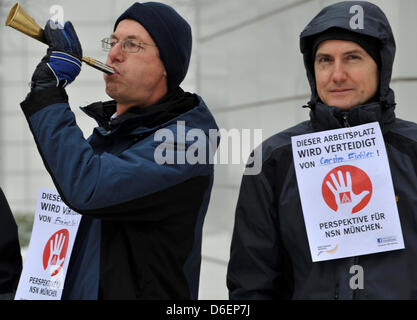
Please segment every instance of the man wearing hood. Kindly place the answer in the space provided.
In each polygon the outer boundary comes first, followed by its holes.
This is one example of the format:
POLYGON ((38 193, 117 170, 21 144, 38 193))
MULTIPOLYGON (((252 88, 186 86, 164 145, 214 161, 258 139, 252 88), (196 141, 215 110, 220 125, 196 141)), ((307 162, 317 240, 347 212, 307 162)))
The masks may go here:
MULTIPOLYGON (((133 3, 117 20, 110 36, 102 40, 102 46, 108 53, 107 64, 115 70, 114 74, 104 76, 106 93, 114 100, 94 103, 82 109, 100 125, 86 141, 70 109, 64 87, 75 79, 81 68, 82 49, 72 24, 67 21, 63 27, 48 22, 45 27, 45 36, 49 46, 47 54, 38 65, 32 77, 32 90, 21 105, 45 165, 63 201, 82 216, 70 261, 64 261, 69 264, 62 299, 197 299, 199 282, 202 228, 213 182, 213 166, 208 158, 196 163, 181 160, 190 149, 192 153, 206 151, 210 143, 208 135, 210 129, 218 129, 214 119, 200 96, 182 91, 180 84, 186 75, 190 59, 192 38, 190 25, 171 7, 157 2, 133 3), (190 141, 187 134, 191 130, 201 132, 204 137, 198 140, 200 147, 195 150, 195 137, 190 141), (175 154, 175 162, 167 161, 164 155, 175 154), (160 148, 163 141, 165 148, 160 148)), ((214 140, 212 151, 217 146, 214 140)))
POLYGON ((395 102, 390 83, 395 51, 395 43, 389 22, 380 8, 368 2, 356 1, 345 1, 325 7, 306 27, 300 36, 300 45, 312 94, 308 106, 310 110, 310 119, 271 137, 263 143, 262 172, 257 176, 244 175, 236 210, 235 224, 227 277, 230 299, 417 299, 417 273, 413 267, 417 258, 417 210, 415 204, 417 200, 417 125, 397 118, 394 113, 395 102), (375 122, 379 122, 384 139, 389 161, 405 245, 406 249, 320 262, 312 262, 293 160, 291 140, 293 136, 375 122), (364 12, 364 28, 351 28, 351 6, 361 6, 364 12), (358 265, 363 268, 364 276, 363 288, 352 287, 350 283, 352 276, 350 267, 358 265))

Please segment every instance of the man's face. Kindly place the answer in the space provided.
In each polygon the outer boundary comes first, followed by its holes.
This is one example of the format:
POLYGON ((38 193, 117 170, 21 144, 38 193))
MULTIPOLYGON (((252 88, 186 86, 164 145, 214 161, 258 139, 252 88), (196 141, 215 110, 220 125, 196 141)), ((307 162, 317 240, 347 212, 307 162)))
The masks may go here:
POLYGON ((135 106, 139 106, 143 107, 151 105, 164 96, 167 91, 167 87, 166 72, 163 64, 159 57, 159 52, 156 46, 143 45, 138 52, 133 53, 122 51, 121 41, 128 39, 132 39, 135 43, 141 42, 155 45, 155 43, 149 34, 143 26, 134 20, 126 19, 120 22, 117 27, 111 38, 119 41, 114 47, 110 49, 106 63, 115 69, 115 73, 111 75, 104 74, 104 78, 106 85, 106 93, 120 104, 128 107, 135 106))
POLYGON ((339 40, 327 40, 320 44, 316 53, 314 65, 316 83, 318 95, 325 104, 337 107, 344 110, 347 110, 354 106, 366 103, 370 99, 376 94, 379 82, 379 78, 377 65, 370 55, 360 46, 354 42, 339 40))

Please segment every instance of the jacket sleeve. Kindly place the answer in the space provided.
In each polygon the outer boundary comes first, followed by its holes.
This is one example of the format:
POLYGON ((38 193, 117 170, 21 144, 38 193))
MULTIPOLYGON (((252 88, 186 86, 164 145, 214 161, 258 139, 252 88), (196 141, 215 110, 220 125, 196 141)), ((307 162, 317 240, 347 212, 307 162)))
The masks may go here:
POLYGON ((230 299, 234 300, 259 299, 276 299, 283 296, 282 280, 288 275, 284 274, 282 267, 284 257, 277 226, 277 215, 273 207, 273 192, 263 172, 257 175, 243 175, 235 216, 235 222, 231 246, 230 258, 227 275, 227 283, 230 299))
MULTIPOLYGON (((131 214, 132 208, 140 209, 140 198, 155 199, 149 196, 177 186, 199 176, 209 176, 212 172, 212 166, 207 165, 169 164, 160 165, 154 161, 154 151, 156 145, 150 136, 133 145, 119 155, 115 155, 107 153, 96 154, 84 137, 67 102, 68 97, 63 89, 55 88, 45 90, 33 96, 29 95, 21 105, 44 163, 65 203, 74 210, 85 215, 97 216, 101 212, 120 215, 131 214)), ((207 180, 201 181, 207 187, 207 180)))

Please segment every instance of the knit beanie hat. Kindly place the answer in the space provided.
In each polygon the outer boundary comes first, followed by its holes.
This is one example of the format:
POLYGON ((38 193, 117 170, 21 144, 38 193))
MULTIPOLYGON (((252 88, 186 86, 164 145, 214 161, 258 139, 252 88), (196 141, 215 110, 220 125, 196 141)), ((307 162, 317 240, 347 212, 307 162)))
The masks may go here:
POLYGON ((327 40, 340 40, 351 41, 356 43, 364 49, 373 59, 376 63, 380 71, 381 64, 380 49, 379 40, 370 36, 354 32, 341 28, 331 28, 317 35, 312 42, 313 46, 313 64, 314 66, 314 61, 318 47, 321 43, 327 40))
POLYGON ((192 42, 191 27, 172 7, 158 2, 150 2, 142 3, 136 2, 125 11, 115 22, 114 31, 120 21, 126 19, 131 19, 140 23, 147 31, 157 45, 161 59, 165 67, 167 75, 168 92, 178 87, 185 77, 188 69, 191 54, 192 42))

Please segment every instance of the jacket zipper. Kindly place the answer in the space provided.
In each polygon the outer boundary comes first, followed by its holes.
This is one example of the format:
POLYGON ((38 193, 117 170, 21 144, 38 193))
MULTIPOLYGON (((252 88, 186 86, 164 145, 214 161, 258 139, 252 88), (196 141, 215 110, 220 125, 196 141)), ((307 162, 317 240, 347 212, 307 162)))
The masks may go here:
POLYGON ((349 114, 345 113, 343 115, 344 126, 347 128, 351 127, 350 126, 348 119, 348 115, 349 114))

